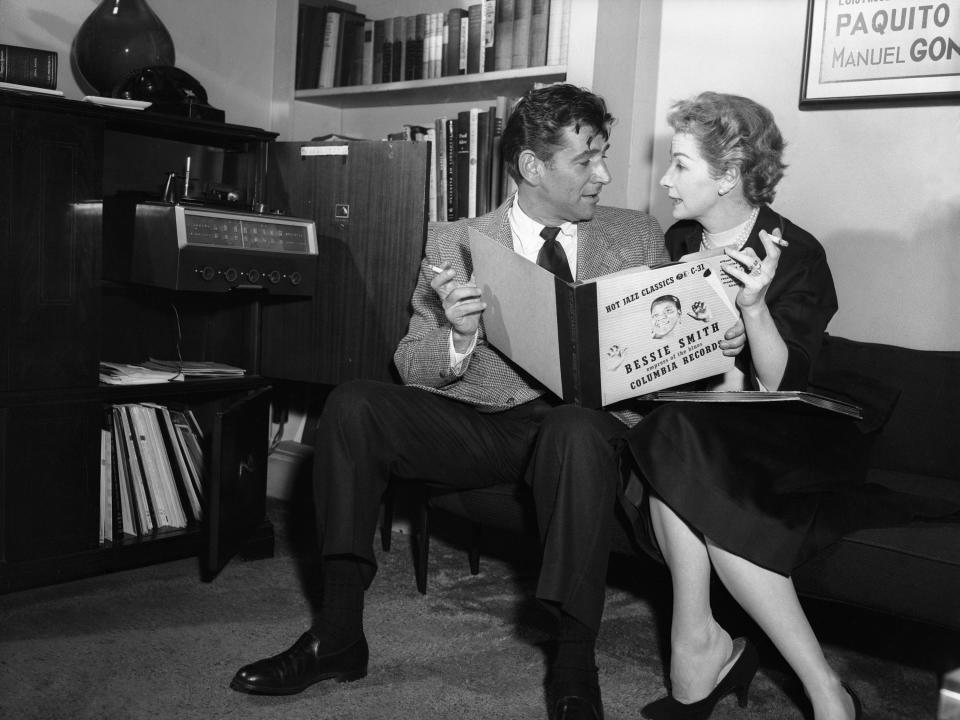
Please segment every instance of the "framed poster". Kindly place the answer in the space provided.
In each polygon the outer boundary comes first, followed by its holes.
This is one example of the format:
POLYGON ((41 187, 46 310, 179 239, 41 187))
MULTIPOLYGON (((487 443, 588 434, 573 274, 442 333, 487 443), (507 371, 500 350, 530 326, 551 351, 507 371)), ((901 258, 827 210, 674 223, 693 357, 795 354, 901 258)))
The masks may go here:
POLYGON ((811 108, 834 105, 881 104, 892 105, 957 102, 960 98, 960 4, 953 0, 808 0, 807 22, 800 96, 800 108, 811 108))

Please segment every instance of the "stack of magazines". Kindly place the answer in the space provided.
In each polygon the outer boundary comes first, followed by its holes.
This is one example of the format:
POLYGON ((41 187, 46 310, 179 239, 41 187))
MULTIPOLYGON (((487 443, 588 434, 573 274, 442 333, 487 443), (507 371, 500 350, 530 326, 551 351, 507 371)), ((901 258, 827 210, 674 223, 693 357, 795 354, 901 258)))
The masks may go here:
POLYGON ((151 357, 142 367, 159 372, 176 372, 187 378, 225 378, 243 376, 246 371, 242 368, 223 363, 212 361, 159 360, 151 357))
POLYGON ((144 365, 120 363, 101 361, 99 365, 99 376, 100 382, 113 385, 133 385, 159 383, 173 381, 182 381, 184 377, 183 373, 171 368, 151 368, 144 365))

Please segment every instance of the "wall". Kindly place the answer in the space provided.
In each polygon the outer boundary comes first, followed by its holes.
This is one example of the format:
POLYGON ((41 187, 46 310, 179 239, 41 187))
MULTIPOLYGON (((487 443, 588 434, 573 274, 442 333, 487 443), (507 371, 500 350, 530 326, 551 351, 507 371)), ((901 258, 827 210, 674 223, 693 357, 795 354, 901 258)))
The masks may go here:
POLYGON ((960 260, 956 255, 960 222, 960 109, 957 105, 841 110, 798 110, 807 0, 671 0, 663 3, 653 167, 652 211, 665 227, 671 222, 670 209, 657 182, 666 165, 670 133, 663 119, 672 101, 708 88, 751 96, 771 109, 788 143, 786 157, 789 167, 773 206, 815 235, 825 246, 838 289, 841 308, 828 330, 837 335, 927 349, 960 349, 960 334, 954 330, 960 299, 960 260))
MULTIPOLYGON (((180 0, 149 0, 150 6, 168 29, 174 41, 177 66, 195 77, 207 89, 209 104, 226 111, 226 122, 264 128, 270 127, 277 0, 203 0, 201 12, 195 3, 185 3, 180 0)), ((39 47, 59 52, 59 88, 68 98, 79 99, 90 92, 81 88, 70 67, 70 46, 82 23, 100 2, 94 0, 0 0, 0 43, 39 47)))
MULTIPOLYGON (((597 88, 618 108, 634 107, 630 125, 630 144, 615 134, 614 144, 631 155, 607 194, 609 202, 651 210, 665 227, 673 220, 658 181, 666 162, 670 135, 663 119, 671 101, 707 88, 749 95, 769 106, 789 143, 786 158, 790 166, 774 206, 818 237, 825 246, 837 283, 841 308, 829 331, 850 337, 931 349, 960 349, 960 333, 951 332, 956 307, 960 307, 960 262, 954 256, 960 218, 960 112, 956 105, 872 109, 799 111, 798 104, 807 0, 642 0, 637 57, 616 67, 633 67, 632 77, 616 76, 602 38, 621 29, 606 26, 621 15, 608 9, 627 0, 603 0, 597 68, 597 88), (654 96, 655 111, 647 117, 654 96)), ((195 76, 207 88, 212 104, 227 111, 227 122, 275 128, 274 53, 277 11, 293 0, 205 0, 203 14, 177 0, 149 0, 175 40, 178 66, 195 76)), ((48 47, 61 52, 60 88, 72 99, 83 95, 69 69, 69 46, 80 25, 96 5, 95 0, 47 0, 41 10, 30 0, 1 0, 0 5, 0 42, 48 47)), ((370 0, 384 16, 409 5, 407 0, 370 0)), ((293 137, 306 137, 329 129, 318 123, 312 127, 299 127, 293 137)))

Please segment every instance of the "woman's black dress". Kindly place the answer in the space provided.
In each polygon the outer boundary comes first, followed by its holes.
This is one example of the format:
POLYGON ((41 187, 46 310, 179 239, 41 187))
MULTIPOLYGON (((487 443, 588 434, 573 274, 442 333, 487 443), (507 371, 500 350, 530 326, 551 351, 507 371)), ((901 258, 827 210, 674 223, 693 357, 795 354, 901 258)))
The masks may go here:
MULTIPOLYGON (((627 486, 627 497, 634 500, 652 491, 689 524, 715 544, 758 565, 788 576, 795 566, 857 526, 863 519, 857 508, 857 494, 851 491, 865 478, 864 460, 870 437, 849 417, 808 407, 800 403, 722 403, 669 402, 656 404, 627 437, 643 488, 627 486)), ((806 390, 828 321, 838 309, 835 288, 823 249, 815 238, 764 206, 746 244, 762 259, 765 255, 758 231, 780 228, 789 245, 783 249, 776 273, 765 298, 779 331, 788 348, 788 360, 780 390, 806 390)), ((700 248, 701 225, 683 221, 671 227, 666 236, 667 248, 674 259, 700 248)), ((646 544, 653 538, 646 508, 641 504, 642 531, 650 535, 640 541, 646 544)), ((752 378, 748 348, 736 360, 747 378, 752 378)))

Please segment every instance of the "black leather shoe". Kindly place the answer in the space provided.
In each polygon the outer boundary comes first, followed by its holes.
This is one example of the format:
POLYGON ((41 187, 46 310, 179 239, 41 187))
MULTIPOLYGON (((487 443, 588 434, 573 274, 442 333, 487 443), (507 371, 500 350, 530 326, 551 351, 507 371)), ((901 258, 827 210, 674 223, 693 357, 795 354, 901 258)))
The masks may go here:
POLYGON ((363 678, 367 674, 369 651, 365 636, 361 635, 359 640, 339 652, 323 655, 318 654, 319 641, 312 633, 306 632, 287 650, 275 656, 252 663, 241 668, 230 683, 231 688, 238 691, 257 694, 282 695, 299 693, 311 685, 322 680, 334 678, 337 682, 346 682, 363 678))
POLYGON ((556 682, 551 684, 548 693, 549 720, 603 720, 604 714, 599 686, 595 683, 583 682, 556 682))

